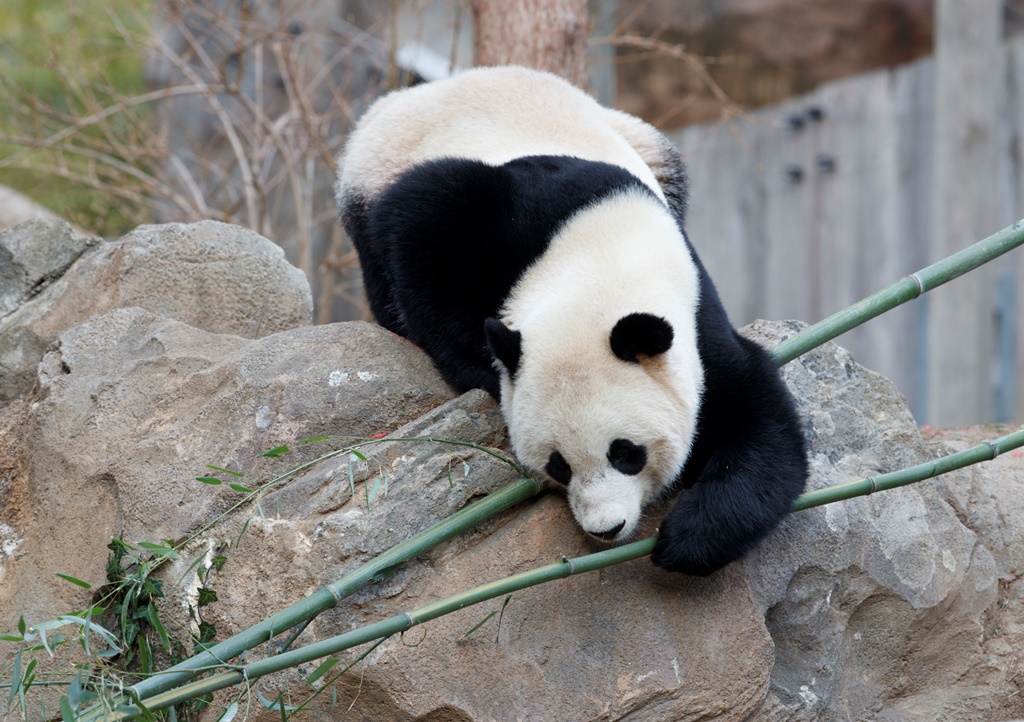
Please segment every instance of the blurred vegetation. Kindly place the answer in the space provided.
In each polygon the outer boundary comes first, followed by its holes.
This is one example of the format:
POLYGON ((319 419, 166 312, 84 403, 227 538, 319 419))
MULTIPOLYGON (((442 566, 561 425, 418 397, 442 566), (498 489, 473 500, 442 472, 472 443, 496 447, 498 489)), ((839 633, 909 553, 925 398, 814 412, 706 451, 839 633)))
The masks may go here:
MULTIPOLYGON (((138 36, 149 4, 147 0, 4 0, 0 5, 0 135, 10 140, 45 138, 61 127, 111 104, 112 97, 140 93, 144 87, 143 69, 145 48, 125 42, 127 37, 138 36)), ((0 183, 15 188, 77 224, 105 235, 116 235, 133 227, 143 209, 82 183, 77 177, 90 174, 90 158, 38 148, 30 149, 26 143, 0 143, 0 183)), ((145 122, 144 107, 131 109, 132 118, 116 117, 105 129, 89 128, 85 132, 97 138, 105 132, 130 132, 127 126, 145 122)))

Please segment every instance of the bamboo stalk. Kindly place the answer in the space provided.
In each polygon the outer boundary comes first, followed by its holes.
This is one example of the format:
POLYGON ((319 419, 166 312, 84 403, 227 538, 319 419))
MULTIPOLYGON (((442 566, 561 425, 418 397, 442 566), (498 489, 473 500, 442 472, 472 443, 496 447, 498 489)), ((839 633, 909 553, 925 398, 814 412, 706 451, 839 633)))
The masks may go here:
POLYGON ((542 486, 533 478, 522 478, 510 483, 383 553, 350 573, 320 589, 304 599, 201 653, 132 686, 129 691, 144 700, 191 678, 204 669, 223 666, 231 659, 295 625, 309 620, 335 606, 343 599, 367 585, 383 572, 429 550, 438 544, 457 535, 473 525, 539 493, 542 486))
MULTIPOLYGON (((191 678, 204 669, 226 665, 227 661, 271 638, 282 630, 310 620, 367 584, 379 573, 427 550, 478 522, 538 493, 540 489, 532 479, 519 479, 416 536, 396 546, 360 568, 264 621, 165 671, 138 683, 130 688, 140 699, 147 700, 191 678)), ((780 366, 881 314, 969 271, 1024 243, 1024 223, 1024 219, 982 241, 907 277, 781 342, 772 353, 780 366)), ((795 510, 917 481, 961 466, 953 466, 940 471, 904 482, 892 482, 889 477, 914 471, 919 467, 877 477, 855 481, 803 495, 797 500, 795 510), (811 503, 806 499, 829 494, 838 495, 826 501, 811 503)), ((608 551, 632 550, 637 545, 654 544, 650 539, 608 551)), ((581 559, 571 562, 572 566, 587 563, 581 559)), ((626 556, 621 561, 636 557, 626 556)))
MULTIPOLYGON (((198 696, 331 655, 368 642, 408 630, 412 627, 481 602, 550 581, 615 565, 649 555, 657 539, 652 537, 618 547, 529 570, 461 592, 389 618, 307 646, 235 668, 150 698, 145 705, 151 711, 163 709, 198 696)), ((901 470, 805 493, 794 502, 793 511, 799 511, 914 483, 993 458, 1000 454, 1024 445, 1024 428, 1015 432, 957 453, 901 470)), ((129 720, 142 710, 134 707, 125 707, 113 713, 109 720, 129 720)))
POLYGON ((970 271, 1019 246, 1024 244, 1024 219, 977 243, 902 279, 886 288, 815 324, 795 336, 780 343, 772 352, 779 365, 783 365, 797 357, 890 310, 970 271))

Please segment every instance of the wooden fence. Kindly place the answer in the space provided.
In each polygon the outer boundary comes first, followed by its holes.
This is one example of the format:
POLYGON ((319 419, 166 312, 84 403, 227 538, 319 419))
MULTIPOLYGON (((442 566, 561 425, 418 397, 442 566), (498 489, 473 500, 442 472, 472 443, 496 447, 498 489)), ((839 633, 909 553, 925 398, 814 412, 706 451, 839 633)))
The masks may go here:
MULTIPOLYGON (((932 57, 902 67, 828 84, 806 96, 726 122, 687 128, 672 134, 689 166, 692 196, 687 230, 717 285, 735 324, 740 325, 759 317, 816 321, 942 257, 933 229, 945 203, 986 204, 983 233, 957 241, 961 248, 1024 217, 1024 37, 995 44, 999 61, 992 69, 1000 89, 989 115, 998 151, 983 178, 963 173, 961 193, 942 199, 936 198, 936 61, 932 57)), ((973 278, 965 277, 839 338, 861 363, 890 377, 905 395, 919 423, 956 424, 1024 419, 1024 340, 1018 326, 1024 315, 1024 252, 1013 251, 973 278), (962 320, 947 325, 936 314, 935 294, 949 293, 955 284, 981 284, 980 300, 970 301, 969 320, 987 331, 980 344, 962 320), (984 389, 975 407, 936 411, 928 396, 959 385, 984 389), (951 371, 936 360, 948 357, 966 357, 969 363, 951 371)))

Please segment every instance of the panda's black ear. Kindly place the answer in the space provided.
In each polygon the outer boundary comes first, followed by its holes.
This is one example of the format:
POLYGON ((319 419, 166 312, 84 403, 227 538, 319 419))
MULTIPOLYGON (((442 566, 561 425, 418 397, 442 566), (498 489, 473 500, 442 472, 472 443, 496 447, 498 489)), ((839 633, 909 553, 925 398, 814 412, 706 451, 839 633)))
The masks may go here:
POLYGON ((618 358, 628 362, 639 363, 639 355, 654 356, 664 353, 671 348, 674 336, 673 328, 666 319, 647 313, 632 313, 621 318, 612 329, 610 336, 610 345, 613 352, 618 358))
POLYGON ((497 318, 490 317, 484 320, 484 330, 488 346, 495 358, 505 366, 510 376, 514 376, 517 372, 521 356, 521 346, 522 340, 521 333, 510 329, 497 318))

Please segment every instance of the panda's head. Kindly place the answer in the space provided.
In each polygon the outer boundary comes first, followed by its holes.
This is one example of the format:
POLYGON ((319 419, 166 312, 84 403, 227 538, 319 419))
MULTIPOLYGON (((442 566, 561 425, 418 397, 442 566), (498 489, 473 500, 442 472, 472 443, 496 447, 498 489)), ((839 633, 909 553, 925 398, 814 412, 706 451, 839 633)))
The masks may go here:
POLYGON ((486 320, 487 341, 502 373, 502 406, 516 457, 528 467, 565 488, 573 515, 584 530, 597 539, 608 542, 626 540, 636 531, 644 506, 655 499, 677 478, 688 455, 694 432, 702 382, 699 363, 686 353, 686 332, 681 340, 667 319, 649 312, 634 312, 623 315, 603 329, 566 328, 560 338, 510 329, 496 318, 486 320))

